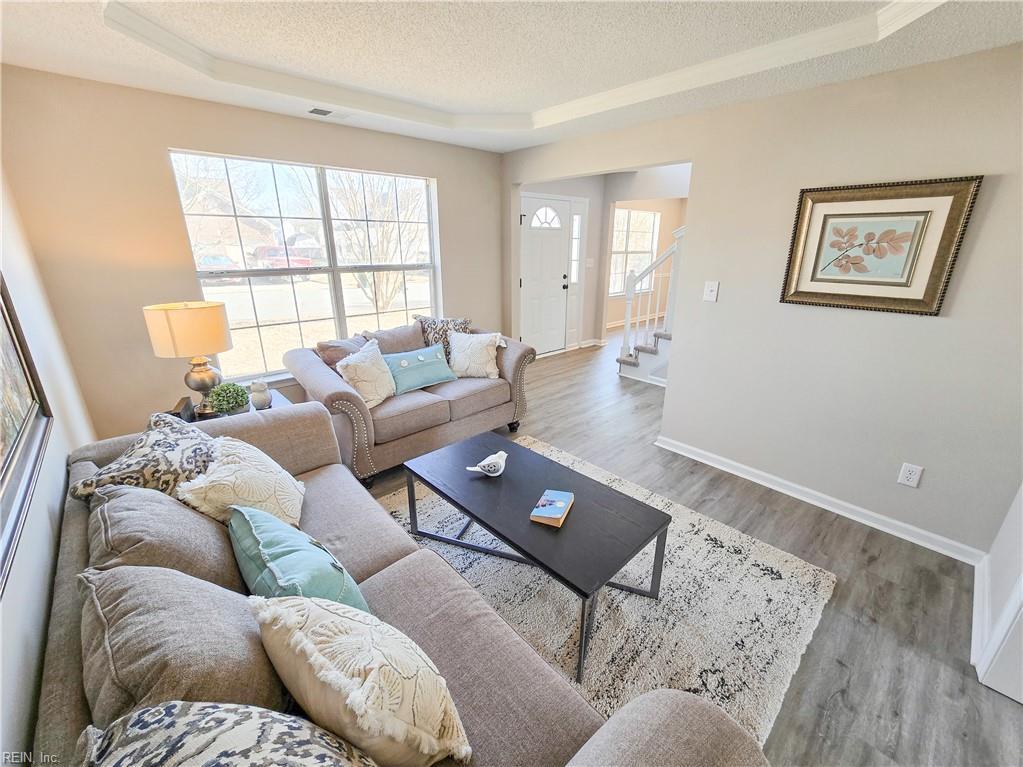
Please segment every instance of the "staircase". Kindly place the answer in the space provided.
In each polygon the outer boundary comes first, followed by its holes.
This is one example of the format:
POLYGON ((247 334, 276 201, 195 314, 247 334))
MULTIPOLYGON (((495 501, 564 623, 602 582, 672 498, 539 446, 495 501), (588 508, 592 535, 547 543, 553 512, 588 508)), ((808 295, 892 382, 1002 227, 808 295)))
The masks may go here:
POLYGON ((665 386, 668 378, 668 361, 672 335, 672 319, 679 263, 681 259, 681 244, 687 227, 683 226, 673 231, 674 242, 647 267, 638 273, 632 271, 626 276, 624 337, 618 359, 620 376, 665 386), (650 277, 650 290, 638 291, 636 287, 650 277), (670 269, 661 269, 666 264, 670 264, 670 269))

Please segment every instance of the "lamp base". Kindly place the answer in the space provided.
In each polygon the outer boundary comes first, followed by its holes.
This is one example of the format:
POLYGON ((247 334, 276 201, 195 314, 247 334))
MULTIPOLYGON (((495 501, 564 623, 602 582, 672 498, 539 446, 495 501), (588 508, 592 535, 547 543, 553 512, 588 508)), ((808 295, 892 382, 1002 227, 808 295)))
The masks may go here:
POLYGON ((208 400, 209 391, 222 382, 221 372, 216 368, 209 365, 210 359, 204 356, 197 356, 190 359, 191 368, 183 378, 187 386, 201 395, 201 401, 194 411, 197 416, 208 416, 215 413, 208 400))

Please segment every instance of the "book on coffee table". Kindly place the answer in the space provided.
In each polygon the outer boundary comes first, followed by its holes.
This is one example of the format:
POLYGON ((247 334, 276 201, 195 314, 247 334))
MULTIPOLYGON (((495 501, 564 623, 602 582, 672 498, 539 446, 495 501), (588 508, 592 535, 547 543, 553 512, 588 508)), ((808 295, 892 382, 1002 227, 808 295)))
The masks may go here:
POLYGON ((560 528, 564 521, 574 501, 574 494, 570 492, 546 489, 529 516, 532 521, 560 528))

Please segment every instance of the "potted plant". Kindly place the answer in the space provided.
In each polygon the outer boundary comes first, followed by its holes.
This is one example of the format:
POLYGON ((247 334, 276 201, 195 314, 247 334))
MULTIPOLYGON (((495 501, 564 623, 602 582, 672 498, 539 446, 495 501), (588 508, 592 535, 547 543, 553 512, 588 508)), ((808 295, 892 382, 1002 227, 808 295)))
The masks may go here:
POLYGON ((220 415, 231 415, 246 412, 249 404, 249 396, 244 387, 234 383, 222 383, 213 388, 209 395, 209 401, 214 411, 220 415))

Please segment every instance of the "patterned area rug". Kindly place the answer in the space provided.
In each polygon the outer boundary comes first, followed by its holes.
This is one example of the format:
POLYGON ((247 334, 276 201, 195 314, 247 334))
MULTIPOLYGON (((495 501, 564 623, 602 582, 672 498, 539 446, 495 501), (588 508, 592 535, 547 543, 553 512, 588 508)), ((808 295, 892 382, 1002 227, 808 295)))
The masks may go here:
MULTIPOLYGON (((763 743, 767 738, 790 682, 836 583, 835 575, 538 440, 523 436, 516 442, 671 515, 659 601, 613 589, 602 589, 595 614, 581 693, 605 716, 644 692, 666 686, 703 695, 719 705, 763 743)), ((554 667, 574 682, 577 655, 580 601, 573 593, 535 567, 422 538, 419 543, 437 551, 554 667)), ((455 536, 465 520, 452 506, 420 484, 416 485, 420 528, 455 536)), ((617 581, 647 587, 655 548, 652 543, 616 577, 617 581)), ((408 529, 408 507, 405 489, 381 498, 381 503, 408 529)), ((498 542, 475 525, 464 539, 492 547, 498 542)))

